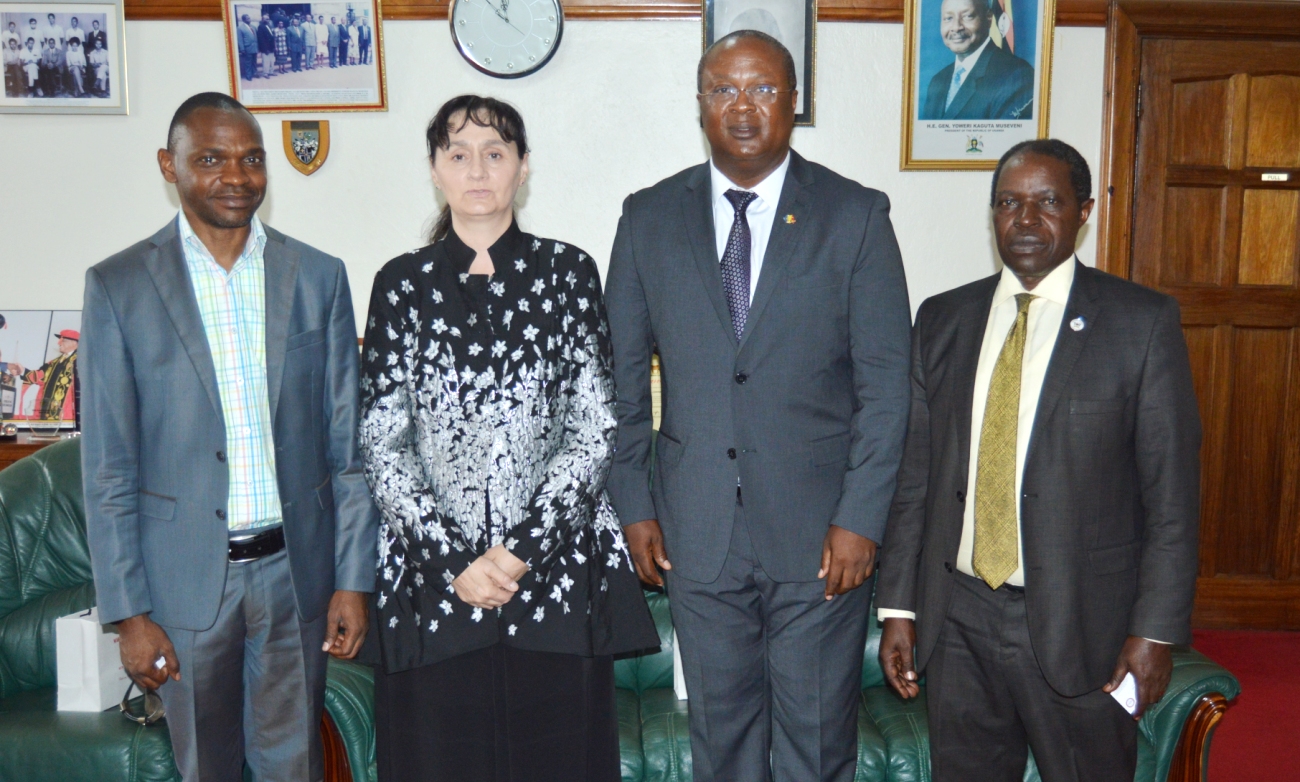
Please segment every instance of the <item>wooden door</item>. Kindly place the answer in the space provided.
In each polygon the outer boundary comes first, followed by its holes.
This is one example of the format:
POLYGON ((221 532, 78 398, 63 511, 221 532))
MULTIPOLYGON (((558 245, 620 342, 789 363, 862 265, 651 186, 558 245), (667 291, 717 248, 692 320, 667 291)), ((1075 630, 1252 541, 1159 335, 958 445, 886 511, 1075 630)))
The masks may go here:
POLYGON ((1203 424, 1201 557, 1195 622, 1202 626, 1300 629, 1300 193, 1300 41, 1220 40, 1152 37, 1141 42, 1129 273, 1133 280, 1173 295, 1180 302, 1203 424))

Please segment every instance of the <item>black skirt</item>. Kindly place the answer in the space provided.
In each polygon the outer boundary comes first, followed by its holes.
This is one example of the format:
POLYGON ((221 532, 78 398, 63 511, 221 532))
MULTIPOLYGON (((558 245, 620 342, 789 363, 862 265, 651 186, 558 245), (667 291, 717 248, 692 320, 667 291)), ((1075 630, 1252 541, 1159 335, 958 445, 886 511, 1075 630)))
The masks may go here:
POLYGON ((498 644, 428 665, 388 675, 379 667, 374 676, 378 782, 619 782, 620 766, 612 658, 521 650, 498 644))

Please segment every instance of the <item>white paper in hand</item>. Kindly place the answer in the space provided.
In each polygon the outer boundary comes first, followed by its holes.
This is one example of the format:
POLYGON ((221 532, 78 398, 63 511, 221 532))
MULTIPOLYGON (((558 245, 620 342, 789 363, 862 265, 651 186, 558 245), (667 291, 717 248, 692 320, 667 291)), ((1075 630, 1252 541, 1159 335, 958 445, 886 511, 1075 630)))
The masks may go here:
POLYGON ((1135 677, 1130 671, 1122 681, 1118 688, 1109 694, 1130 714, 1136 714, 1139 706, 1138 699, 1138 695, 1135 677))

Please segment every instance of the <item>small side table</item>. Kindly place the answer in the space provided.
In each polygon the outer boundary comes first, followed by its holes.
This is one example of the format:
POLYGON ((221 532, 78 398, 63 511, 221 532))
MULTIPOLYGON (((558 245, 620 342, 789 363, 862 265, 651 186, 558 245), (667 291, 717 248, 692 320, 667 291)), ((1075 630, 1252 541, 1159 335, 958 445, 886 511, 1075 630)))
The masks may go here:
POLYGON ((59 442, 60 439, 35 438, 30 433, 20 432, 16 437, 0 438, 0 470, 5 469, 15 462, 49 445, 59 442))

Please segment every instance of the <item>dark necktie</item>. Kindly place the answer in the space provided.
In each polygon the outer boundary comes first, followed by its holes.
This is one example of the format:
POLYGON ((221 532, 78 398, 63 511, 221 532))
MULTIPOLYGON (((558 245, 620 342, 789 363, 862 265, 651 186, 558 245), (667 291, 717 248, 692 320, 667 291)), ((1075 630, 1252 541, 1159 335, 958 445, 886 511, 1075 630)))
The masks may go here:
POLYGON ((751 236, 745 213, 748 206, 757 196, 754 192, 731 189, 724 194, 735 210, 735 216, 721 261, 721 274, 736 337, 740 339, 744 331, 749 307, 750 291, 751 236))

